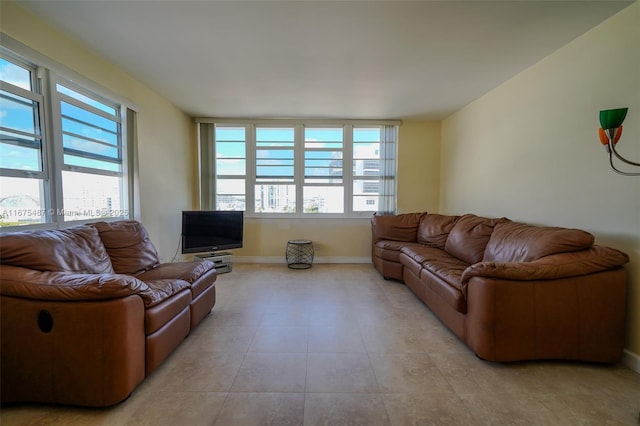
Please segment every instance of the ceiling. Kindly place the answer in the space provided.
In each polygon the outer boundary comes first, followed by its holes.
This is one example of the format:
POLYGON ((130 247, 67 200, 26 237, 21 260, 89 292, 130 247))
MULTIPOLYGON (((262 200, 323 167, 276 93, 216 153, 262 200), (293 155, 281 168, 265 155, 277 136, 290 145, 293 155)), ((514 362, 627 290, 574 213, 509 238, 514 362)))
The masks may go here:
POLYGON ((116 0, 28 1, 17 0, 19 4, 100 54, 161 94, 191 116, 206 117, 385 118, 442 118, 464 106, 571 41, 630 4, 630 1, 386 1, 264 1, 116 0))

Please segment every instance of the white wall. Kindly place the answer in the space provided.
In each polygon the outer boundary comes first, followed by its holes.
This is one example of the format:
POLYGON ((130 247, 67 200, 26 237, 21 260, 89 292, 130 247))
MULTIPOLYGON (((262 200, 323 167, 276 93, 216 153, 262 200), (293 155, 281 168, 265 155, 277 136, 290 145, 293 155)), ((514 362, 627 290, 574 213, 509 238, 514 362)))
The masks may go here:
POLYGON ((594 233, 598 244, 609 245, 627 252, 632 259, 628 265, 627 348, 640 355, 640 177, 620 177, 609 168, 607 155, 598 140, 599 110, 629 106, 619 150, 633 160, 640 161, 640 3, 636 2, 605 22, 443 121, 442 136, 440 207, 442 212, 456 214, 470 212, 487 216, 503 216, 530 223, 581 228, 594 233))

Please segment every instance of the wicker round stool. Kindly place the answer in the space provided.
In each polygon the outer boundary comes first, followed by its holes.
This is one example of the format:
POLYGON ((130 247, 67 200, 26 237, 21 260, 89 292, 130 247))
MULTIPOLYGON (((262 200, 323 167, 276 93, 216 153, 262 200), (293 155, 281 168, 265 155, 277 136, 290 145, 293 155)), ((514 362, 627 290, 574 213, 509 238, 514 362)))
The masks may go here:
POLYGON ((286 261, 289 268, 294 269, 306 269, 311 268, 314 256, 314 251, 312 241, 308 240, 288 240, 286 248, 286 261))

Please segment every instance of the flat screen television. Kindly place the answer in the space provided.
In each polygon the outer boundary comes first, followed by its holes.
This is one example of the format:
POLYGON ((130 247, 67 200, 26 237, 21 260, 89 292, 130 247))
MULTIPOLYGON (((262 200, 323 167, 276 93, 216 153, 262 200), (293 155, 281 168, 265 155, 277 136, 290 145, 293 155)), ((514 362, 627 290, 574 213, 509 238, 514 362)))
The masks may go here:
POLYGON ((243 246, 243 211, 182 211, 182 253, 191 253, 212 252, 229 249, 240 248, 243 246))

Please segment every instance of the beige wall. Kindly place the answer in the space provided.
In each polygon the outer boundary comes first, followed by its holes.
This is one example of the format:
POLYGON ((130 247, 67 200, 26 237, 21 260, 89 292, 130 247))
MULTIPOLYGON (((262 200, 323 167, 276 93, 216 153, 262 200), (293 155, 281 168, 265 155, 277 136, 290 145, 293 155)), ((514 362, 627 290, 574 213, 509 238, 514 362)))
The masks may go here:
POLYGON ((609 169, 607 155, 597 139, 598 114, 601 109, 630 107, 618 149, 634 161, 640 161, 640 3, 636 2, 618 14, 535 65, 443 121, 440 199, 441 210, 446 213, 475 213, 488 216, 503 216, 532 223, 583 228, 593 233, 598 243, 618 248, 630 254, 628 288, 628 316, 627 349, 640 355, 640 177, 621 177, 609 169))
POLYGON ((370 256, 371 249, 370 222, 368 218, 348 219, 324 219, 320 221, 312 218, 292 219, 278 219, 246 218, 244 232, 244 249, 233 250, 236 261, 265 262, 282 262, 285 256, 285 248, 288 240, 297 239, 308 239, 313 241, 315 261, 330 262, 367 262, 370 256))
POLYGON ((398 160, 398 196, 397 205, 399 213, 404 213, 421 211, 438 212, 440 177, 440 121, 432 121, 403 120, 399 133, 398 160))
POLYGON ((193 195, 192 169, 195 150, 192 141, 190 118, 161 96, 101 57, 34 16, 14 3, 2 1, 1 30, 12 38, 124 98, 129 99, 137 108, 138 126, 141 220, 148 229, 164 260, 171 260, 177 247, 180 231, 181 210, 192 207, 193 195))

